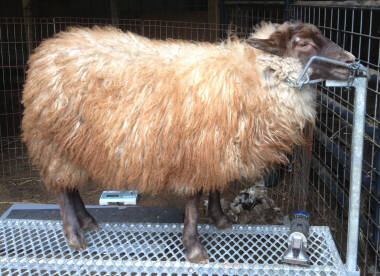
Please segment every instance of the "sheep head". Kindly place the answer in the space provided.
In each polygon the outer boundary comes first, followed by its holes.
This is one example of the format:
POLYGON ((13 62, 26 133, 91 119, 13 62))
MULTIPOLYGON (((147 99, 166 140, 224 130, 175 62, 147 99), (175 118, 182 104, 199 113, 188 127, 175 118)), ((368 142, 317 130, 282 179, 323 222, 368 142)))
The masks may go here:
MULTIPOLYGON (((298 59, 304 67, 312 56, 320 56, 337 60, 347 63, 351 63, 355 61, 355 57, 327 38, 323 36, 319 29, 314 25, 300 22, 286 22, 282 24, 272 24, 273 28, 273 32, 266 38, 260 38, 252 37, 247 39, 247 43, 251 46, 269 53, 283 57, 294 57, 298 59)), ((316 79, 320 78, 341 80, 346 79, 349 73, 348 69, 321 62, 313 62, 311 66, 312 70, 311 79, 316 79)))

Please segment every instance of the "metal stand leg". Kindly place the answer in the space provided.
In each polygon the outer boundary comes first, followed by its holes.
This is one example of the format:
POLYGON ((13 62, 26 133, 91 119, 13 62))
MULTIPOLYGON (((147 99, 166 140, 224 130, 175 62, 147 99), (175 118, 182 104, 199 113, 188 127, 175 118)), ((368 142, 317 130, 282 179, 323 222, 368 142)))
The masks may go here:
MULTIPOLYGON (((360 205, 360 197, 362 177, 363 143, 364 145, 364 130, 365 118, 366 104, 367 82, 367 78, 355 78, 351 86, 355 87, 354 117, 352 138, 351 153, 350 189, 349 194, 349 207, 348 228, 347 243, 346 266, 349 275, 356 276, 360 276, 360 271, 357 267, 357 262, 359 227, 360 205)), ((326 86, 347 86, 347 82, 326 81, 326 86)))

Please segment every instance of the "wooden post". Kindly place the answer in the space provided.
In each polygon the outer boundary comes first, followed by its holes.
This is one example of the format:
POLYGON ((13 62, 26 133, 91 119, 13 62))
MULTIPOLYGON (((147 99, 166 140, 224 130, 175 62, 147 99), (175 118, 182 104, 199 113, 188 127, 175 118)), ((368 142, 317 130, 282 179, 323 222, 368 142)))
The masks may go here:
POLYGON ((118 26, 119 24, 118 7, 118 0, 110 0, 110 8, 112 21, 112 25, 114 26, 118 26))
POLYGON ((293 181, 294 189, 293 191, 295 196, 296 202, 295 206, 296 206, 298 210, 307 210, 309 202, 308 201, 309 186, 311 165, 312 155, 313 133, 313 126, 309 122, 304 129, 304 134, 307 145, 295 147, 294 154, 294 160, 295 168, 293 181))
POLYGON ((219 37, 218 38, 219 30, 219 24, 220 20, 219 15, 219 0, 208 0, 208 19, 209 27, 213 30, 210 30, 210 37, 211 41, 216 41, 219 37))
POLYGON ((33 43, 32 24, 32 15, 31 4, 31 0, 22 0, 23 8, 24 25, 25 33, 25 38, 27 43, 27 47, 28 55, 30 55, 33 49, 33 43))

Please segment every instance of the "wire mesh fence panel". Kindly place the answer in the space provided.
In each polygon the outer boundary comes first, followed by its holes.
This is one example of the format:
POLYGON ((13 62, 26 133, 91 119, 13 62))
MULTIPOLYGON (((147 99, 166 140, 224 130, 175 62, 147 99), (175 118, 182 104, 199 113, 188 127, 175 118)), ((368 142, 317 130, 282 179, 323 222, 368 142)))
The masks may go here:
POLYGON ((26 62, 33 40, 28 41, 24 38, 28 35, 23 20, 15 18, 6 19, 0 17, 0 75, 1 79, 0 84, 0 137, 1 141, 0 146, 0 172, 4 179, 19 177, 19 178, 30 177, 33 173, 28 163, 25 148, 22 146, 20 136, 20 126, 22 109, 21 98, 22 88, 25 78, 25 72, 26 62))
MULTIPOLYGON (((119 19, 117 24, 115 26, 125 31, 130 31, 154 39, 180 39, 198 41, 216 41, 219 37, 219 33, 224 29, 223 25, 208 23, 187 22, 175 21, 149 20, 135 19, 119 19)), ((85 26, 90 27, 96 25, 101 26, 112 25, 112 19, 78 18, 53 18, 54 27, 56 32, 62 31, 71 26, 85 26)))
POLYGON ((222 19, 223 23, 227 24, 231 24, 233 27, 232 31, 240 36, 244 37, 248 35, 253 32, 253 27, 258 24, 262 21, 269 21, 278 23, 284 21, 284 16, 285 8, 284 1, 257 1, 248 3, 244 2, 240 4, 236 4, 236 1, 225 1, 222 12, 222 19))

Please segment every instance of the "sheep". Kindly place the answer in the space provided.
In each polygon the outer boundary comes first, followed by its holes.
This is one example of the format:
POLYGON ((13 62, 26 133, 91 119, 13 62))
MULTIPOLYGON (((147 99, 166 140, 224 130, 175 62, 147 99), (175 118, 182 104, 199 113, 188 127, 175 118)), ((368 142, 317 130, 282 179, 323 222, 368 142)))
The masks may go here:
MULTIPOLYGON (((98 229, 97 222, 86 210, 77 188, 87 183, 89 179, 113 189, 134 188, 143 193, 156 193, 165 190, 188 198, 185 208, 183 242, 188 260, 192 262, 205 262, 209 256, 198 239, 197 227, 199 199, 202 193, 209 193, 209 216, 217 228, 228 228, 232 225, 220 208, 220 194, 232 181, 240 179, 255 179, 262 176, 267 169, 287 161, 286 154, 295 146, 304 143, 302 132, 304 125, 315 120, 314 88, 306 86, 300 90, 290 87, 287 81, 296 79, 310 56, 318 55, 353 63, 353 56, 323 36, 315 26, 299 22, 286 22, 282 24, 263 23, 248 39, 221 42, 216 44, 169 40, 165 41, 153 40, 111 27, 72 28, 42 42, 30 57, 22 102, 25 108, 22 123, 22 136, 33 164, 37 167, 48 190, 55 192, 60 206, 64 232, 68 243, 73 249, 84 250, 86 246, 83 231, 98 229)), ((331 79, 344 79, 348 74, 348 70, 319 63, 312 65, 311 78, 327 77, 331 79)))

